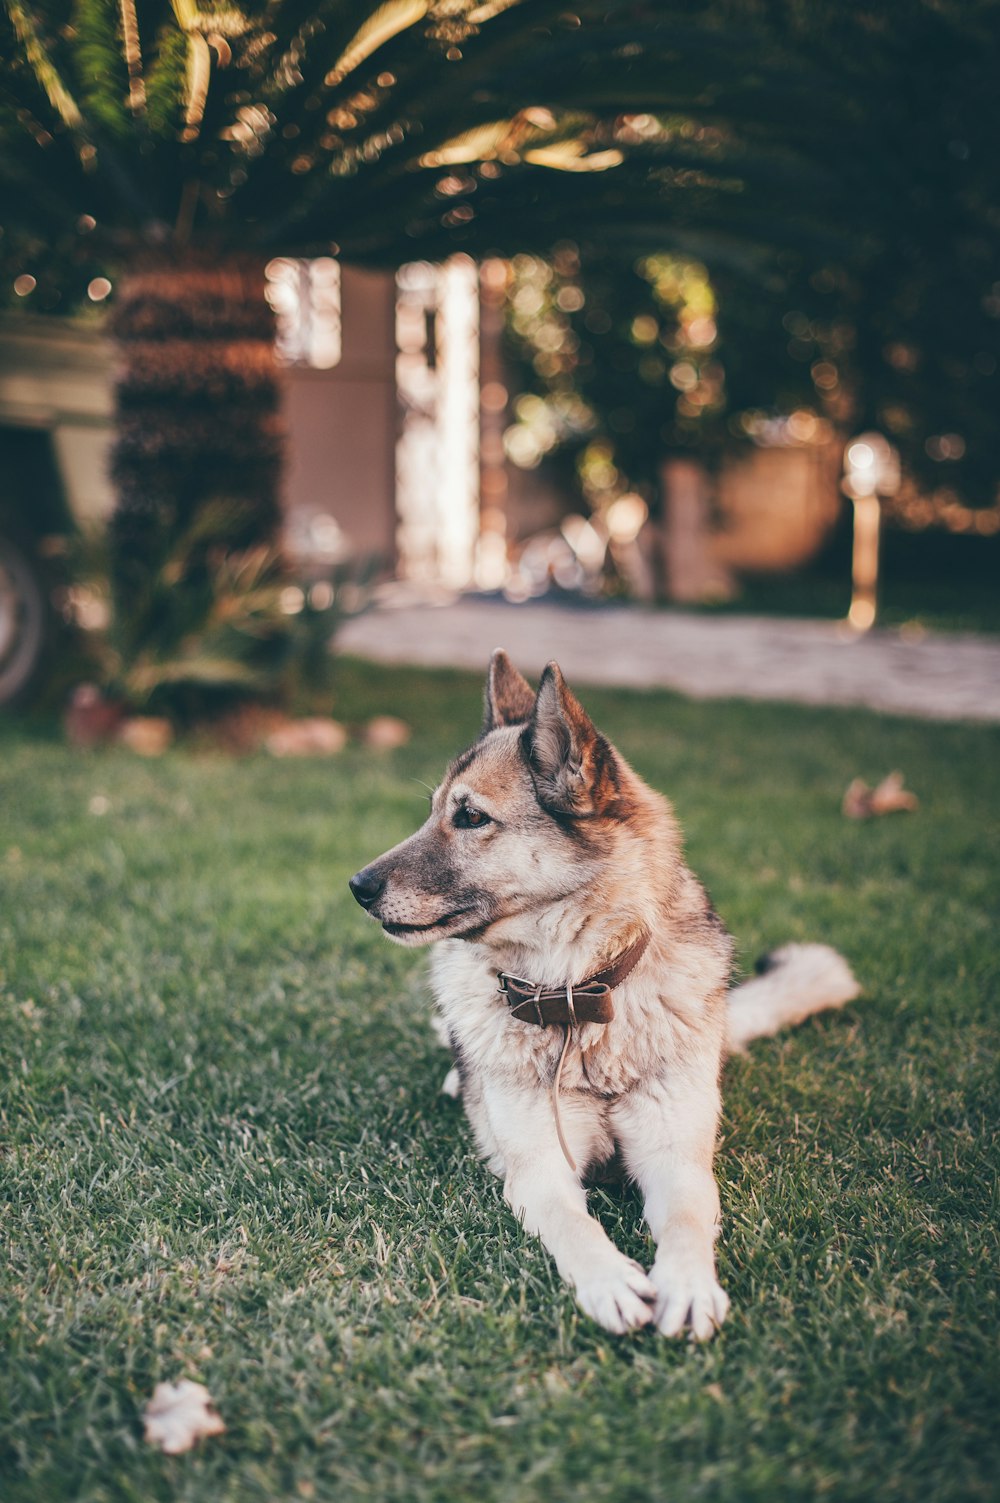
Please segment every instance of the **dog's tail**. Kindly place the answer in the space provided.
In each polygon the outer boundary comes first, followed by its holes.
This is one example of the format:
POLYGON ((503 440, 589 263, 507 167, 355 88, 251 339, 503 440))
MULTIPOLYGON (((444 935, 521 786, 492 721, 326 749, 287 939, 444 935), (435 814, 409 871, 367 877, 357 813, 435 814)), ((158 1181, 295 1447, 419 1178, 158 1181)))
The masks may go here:
POLYGON ((785 1027, 800 1023, 813 1013, 842 1006, 857 997, 861 990, 847 962, 838 952, 826 945, 792 943, 771 952, 758 961, 756 976, 733 989, 729 995, 726 1042, 729 1053, 740 1052, 754 1039, 775 1034, 785 1027))

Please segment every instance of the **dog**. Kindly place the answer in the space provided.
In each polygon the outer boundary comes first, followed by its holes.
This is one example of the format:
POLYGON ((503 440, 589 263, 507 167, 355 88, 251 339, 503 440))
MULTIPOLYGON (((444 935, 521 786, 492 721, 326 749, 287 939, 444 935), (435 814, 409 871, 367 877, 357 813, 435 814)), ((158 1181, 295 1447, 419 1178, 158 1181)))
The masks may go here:
POLYGON ((668 802, 644 783, 591 721, 554 662, 545 667, 536 694, 500 649, 490 662, 481 735, 448 767, 423 828, 350 878, 351 893, 394 942, 410 946, 436 944, 431 978, 442 1030, 455 1060, 445 1088, 462 1096, 479 1151, 504 1184, 505 1200, 529 1233, 539 1236, 585 1313, 606 1330, 619 1334, 652 1324, 664 1335, 708 1339, 719 1329, 730 1307, 715 1270, 721 1207, 713 1167, 720 1112, 720 1072, 725 1055, 822 1009, 840 1007, 860 993, 846 960, 826 945, 789 945, 769 955, 760 975, 730 991, 733 944, 700 883, 683 862, 678 829, 668 802), (614 1159, 638 1185, 656 1252, 648 1272, 617 1249, 585 1205, 587 1178, 614 1159))

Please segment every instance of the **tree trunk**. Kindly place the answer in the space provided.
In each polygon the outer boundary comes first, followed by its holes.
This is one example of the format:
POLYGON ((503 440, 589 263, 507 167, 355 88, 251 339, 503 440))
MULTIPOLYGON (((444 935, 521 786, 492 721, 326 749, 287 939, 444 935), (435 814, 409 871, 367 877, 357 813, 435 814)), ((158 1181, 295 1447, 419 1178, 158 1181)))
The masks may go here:
POLYGON ((121 279, 110 328, 119 353, 116 380, 117 428, 110 465, 118 500, 111 524, 112 578, 120 650, 126 658, 163 634, 170 635, 183 616, 184 594, 204 588, 204 567, 214 550, 275 542, 280 521, 279 488, 283 441, 273 337, 273 316, 265 298, 263 264, 246 258, 213 256, 203 252, 140 262, 121 279), (165 619, 164 572, 173 571, 179 616, 172 626, 165 619))

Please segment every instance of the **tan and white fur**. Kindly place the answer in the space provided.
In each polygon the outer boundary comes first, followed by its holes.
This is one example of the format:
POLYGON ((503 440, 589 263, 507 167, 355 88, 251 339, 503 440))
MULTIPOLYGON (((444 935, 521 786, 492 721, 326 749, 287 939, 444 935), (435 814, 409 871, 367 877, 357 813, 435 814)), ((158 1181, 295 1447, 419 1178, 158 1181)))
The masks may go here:
POLYGON ((503 1180, 505 1198, 526 1229, 541 1238, 586 1314, 616 1334, 652 1323, 664 1334, 709 1338, 724 1320, 730 1304, 715 1275, 719 1198, 713 1167, 720 1109, 719 1077, 724 1054, 825 1008, 840 1006, 859 994, 847 962, 825 945, 791 945, 770 955, 764 974, 730 991, 732 942, 682 857, 679 834, 668 803, 645 784, 594 726, 553 663, 545 669, 536 695, 501 651, 490 662, 484 726, 475 746, 454 761, 432 798, 431 814, 421 830, 350 879, 353 893, 392 938, 403 944, 437 943, 431 977, 442 1029, 456 1061, 445 1088, 461 1096, 481 1154, 503 1180), (580 983, 615 961, 644 930, 651 936, 640 961, 613 994, 614 1018, 608 1023, 576 1026, 563 1069, 559 1110, 576 1172, 559 1144, 551 1094, 564 1032, 513 1019, 496 981, 503 971, 549 987, 580 983), (617 1156, 639 1187, 656 1252, 648 1273, 618 1250, 587 1210, 585 1177, 617 1156))

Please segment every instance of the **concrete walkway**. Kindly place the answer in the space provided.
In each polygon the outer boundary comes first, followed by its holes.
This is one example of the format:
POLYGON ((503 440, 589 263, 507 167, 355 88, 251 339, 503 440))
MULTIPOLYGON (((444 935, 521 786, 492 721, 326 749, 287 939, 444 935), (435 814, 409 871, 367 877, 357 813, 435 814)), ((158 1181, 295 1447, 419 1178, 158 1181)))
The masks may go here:
POLYGON ((524 672, 537 675, 548 659, 556 658, 570 682, 672 689, 697 698, 744 698, 838 705, 859 705, 890 713, 936 719, 1000 722, 1000 638, 874 630, 859 639, 836 622, 700 614, 625 607, 581 608, 535 602, 514 606, 499 601, 464 598, 444 604, 413 603, 392 595, 376 609, 346 624, 337 637, 338 650, 389 663, 462 667, 484 672, 492 648, 502 645, 524 672))

